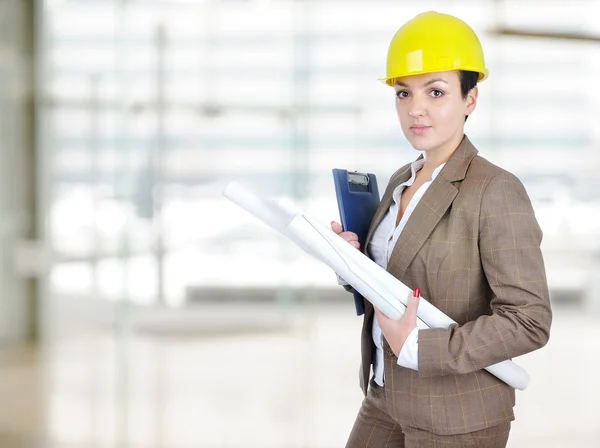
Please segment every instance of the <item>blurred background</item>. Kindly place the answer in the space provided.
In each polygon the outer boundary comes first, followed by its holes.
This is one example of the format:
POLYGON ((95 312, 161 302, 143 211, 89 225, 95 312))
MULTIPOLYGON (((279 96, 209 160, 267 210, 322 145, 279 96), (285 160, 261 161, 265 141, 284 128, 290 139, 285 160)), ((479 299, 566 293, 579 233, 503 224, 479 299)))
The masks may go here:
POLYGON ((600 3, 590 0, 341 1, 337 0, 5 0, 0 3, 0 408, 0 447, 87 447, 328 448, 343 446, 362 400, 358 379, 361 318, 355 316, 352 298, 337 285, 335 275, 220 195, 226 181, 235 179, 267 197, 287 197, 322 221, 338 220, 331 168, 376 172, 381 193, 394 170, 418 156, 404 140, 395 115, 393 91, 375 79, 384 74, 387 46, 396 29, 416 14, 431 9, 459 16, 477 30, 491 75, 480 87, 479 104, 465 131, 483 156, 516 174, 527 187, 545 236, 543 246, 555 317, 549 345, 516 361, 532 374, 532 386, 518 394, 510 447, 600 447, 597 371, 600 366, 600 97, 600 3))

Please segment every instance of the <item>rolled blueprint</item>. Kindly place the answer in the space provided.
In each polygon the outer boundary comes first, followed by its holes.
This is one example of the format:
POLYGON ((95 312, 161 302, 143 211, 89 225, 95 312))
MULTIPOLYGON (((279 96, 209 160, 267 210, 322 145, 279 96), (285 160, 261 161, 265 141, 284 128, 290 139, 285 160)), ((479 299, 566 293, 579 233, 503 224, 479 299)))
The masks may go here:
MULTIPOLYGON (((306 214, 300 212, 289 204, 261 198, 236 182, 230 182, 223 191, 223 195, 293 242, 306 252, 326 264, 388 317, 392 319, 398 319, 404 314, 409 296, 412 290, 336 234, 327 226, 320 223, 306 214)), ((514 388, 524 390, 529 384, 530 378, 525 370, 512 361, 508 360, 487 367, 486 370, 514 388)), ((417 315, 427 328, 447 328, 456 322, 430 303, 422 296, 418 308, 417 315)))

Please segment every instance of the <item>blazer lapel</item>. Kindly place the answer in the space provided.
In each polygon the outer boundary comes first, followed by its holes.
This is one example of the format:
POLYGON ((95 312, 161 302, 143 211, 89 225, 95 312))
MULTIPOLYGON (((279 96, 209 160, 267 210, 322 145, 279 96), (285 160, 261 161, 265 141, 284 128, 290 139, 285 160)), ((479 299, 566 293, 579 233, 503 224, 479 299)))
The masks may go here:
MULTIPOLYGON (((389 182, 385 192, 372 220, 370 226, 362 251, 368 257, 367 248, 375 230, 389 209, 393 200, 393 191, 401 184, 409 179, 411 175, 411 164, 409 164, 402 171, 402 169, 393 175, 389 182)), ((365 315, 364 325, 367 325, 373 312, 373 307, 370 301, 364 299, 365 315)))
POLYGON ((396 173, 396 175, 391 178, 385 192, 379 205, 371 222, 364 245, 362 248, 363 253, 367 254, 366 250, 375 230, 385 215, 392 203, 393 199, 393 191, 401 184, 409 179, 411 175, 411 165, 409 164, 405 169, 396 173))
POLYGON ((464 179, 468 166, 478 152, 465 135, 463 140, 427 190, 412 213, 400 235, 390 257, 388 271, 392 270, 398 274, 406 270, 423 244, 451 205, 459 190, 453 183, 464 179))

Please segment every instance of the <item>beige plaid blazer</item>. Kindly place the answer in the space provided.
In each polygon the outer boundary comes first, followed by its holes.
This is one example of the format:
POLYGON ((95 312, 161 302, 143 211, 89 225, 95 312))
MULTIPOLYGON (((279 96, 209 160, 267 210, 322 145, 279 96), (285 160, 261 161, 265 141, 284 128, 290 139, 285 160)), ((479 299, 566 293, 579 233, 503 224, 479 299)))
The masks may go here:
MULTIPOLYGON (((514 419, 515 390, 482 369, 492 364, 536 350, 547 343, 552 318, 543 258, 540 249, 542 235, 525 188, 515 176, 477 155, 477 151, 466 136, 432 183, 410 217, 393 250, 387 270, 411 289, 419 287, 424 297, 459 324, 447 329, 419 330, 418 372, 398 366, 397 359, 384 340, 384 362, 386 400, 398 422, 440 434, 456 434, 476 431, 514 419)), ((366 393, 374 348, 371 331, 374 312, 371 304, 366 300, 362 334, 361 388, 366 393)), ((411 177, 410 164, 398 170, 391 178, 374 217, 363 250, 367 248, 373 232, 392 203, 392 191, 411 177)))

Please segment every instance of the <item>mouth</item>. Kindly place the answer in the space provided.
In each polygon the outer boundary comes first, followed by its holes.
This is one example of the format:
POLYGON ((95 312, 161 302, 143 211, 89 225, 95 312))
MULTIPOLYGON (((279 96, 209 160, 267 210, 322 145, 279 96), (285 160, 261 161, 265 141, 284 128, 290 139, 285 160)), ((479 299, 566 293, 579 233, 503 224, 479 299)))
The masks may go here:
POLYGON ((410 127, 410 129, 414 134, 419 135, 424 135, 431 127, 432 126, 418 125, 414 125, 410 127))

